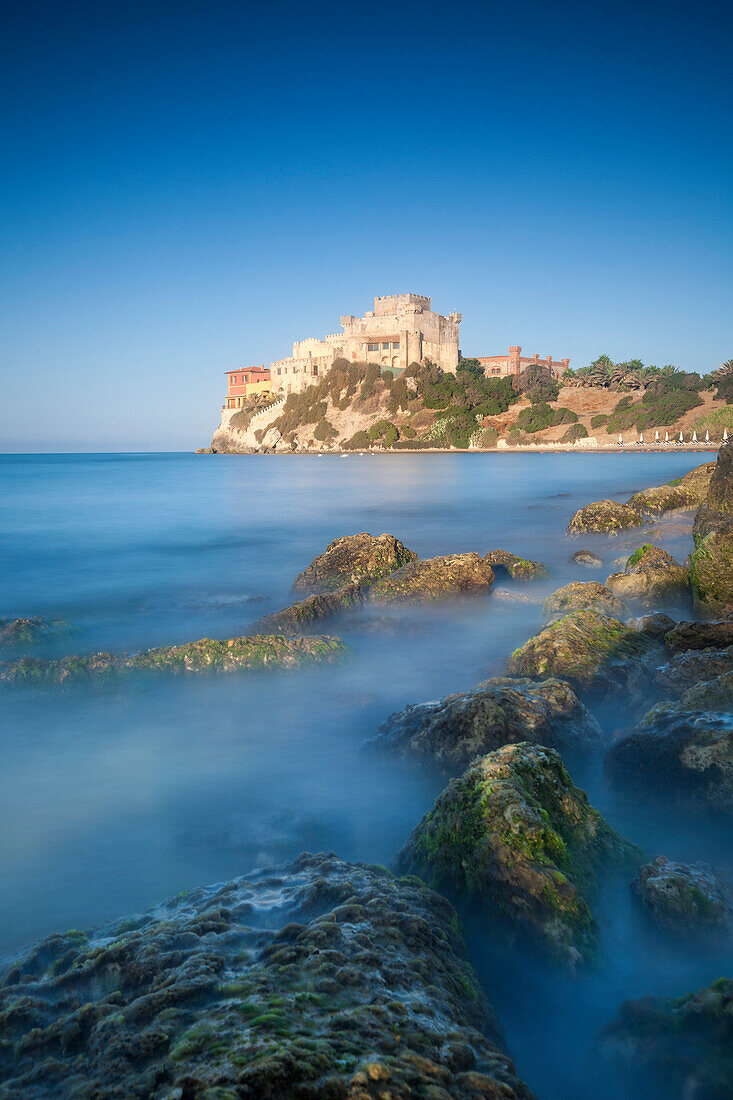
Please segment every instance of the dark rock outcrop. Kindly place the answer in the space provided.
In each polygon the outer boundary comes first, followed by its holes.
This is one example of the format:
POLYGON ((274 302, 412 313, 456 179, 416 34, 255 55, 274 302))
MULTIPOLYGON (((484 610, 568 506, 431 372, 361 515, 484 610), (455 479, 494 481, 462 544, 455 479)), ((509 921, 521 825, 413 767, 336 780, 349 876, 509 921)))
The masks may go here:
POLYGON ((621 691, 629 701, 646 692, 651 671, 664 653, 662 646, 646 635, 630 628, 617 619, 592 610, 580 610, 569 614, 540 632, 512 654, 505 665, 508 674, 542 679, 552 677, 569 681, 576 690, 602 695, 614 694, 621 691))
POLYGON ((680 696, 698 684, 715 679, 733 669, 733 645, 722 649, 711 648, 699 650, 688 650, 675 653, 668 662, 657 669, 653 679, 654 685, 660 693, 671 696, 680 696))
POLYGON ((585 609, 593 609, 605 614, 618 618, 626 614, 628 610, 622 600, 618 599, 608 588, 595 580, 585 582, 571 582, 552 593, 544 602, 543 609, 546 620, 556 620, 573 611, 585 609))
POLYGON ((641 867, 631 885, 632 894, 639 900, 656 925, 666 931, 679 934, 696 934, 708 928, 722 928, 729 922, 730 916, 726 887, 707 864, 684 864, 671 861, 663 857, 658 857, 651 862, 641 867))
POLYGON ((733 446, 729 443, 721 447, 711 479, 706 501, 696 515, 693 533, 694 549, 691 557, 690 570, 691 582, 696 602, 703 610, 712 613, 727 612, 733 609, 733 446))
POLYGON ((540 562, 521 558, 509 552, 502 550, 495 550, 488 553, 484 559, 495 571, 499 570, 505 572, 514 580, 522 581, 527 580, 541 579, 549 575, 546 567, 540 562))
POLYGON ((409 602, 431 602, 473 595, 486 595, 494 584, 494 574, 490 565, 477 553, 463 553, 413 561, 373 584, 370 589, 370 602, 378 604, 387 604, 409 602))
POLYGON ((446 1097, 452 1100, 532 1100, 501 1047, 496 1022, 466 958, 460 924, 450 904, 413 880, 396 880, 385 869, 343 862, 332 856, 302 856, 288 865, 181 895, 147 913, 91 932, 52 936, 14 959, 0 981, 0 1071, 3 1100, 101 1100, 229 1099, 368 1100, 379 1097, 446 1097))
POLYGON ((403 544, 393 536, 386 533, 376 536, 364 532, 338 538, 329 544, 323 554, 315 558, 307 568, 296 577, 291 591, 309 595, 335 591, 356 582, 368 586, 409 563, 417 560, 417 554, 405 548, 403 544))
POLYGON ((313 636, 255 635, 222 640, 207 639, 175 646, 156 648, 133 655, 118 655, 102 652, 86 656, 72 656, 54 660, 27 658, 0 666, 0 684, 33 687, 64 687, 88 682, 105 683, 134 674, 161 674, 176 675, 293 669, 320 662, 331 662, 342 658, 350 651, 339 638, 328 636, 313 636))
POLYGON ((570 778, 557 752, 540 746, 521 743, 504 747, 474 762, 460 778, 453 779, 415 830, 395 862, 399 872, 415 874, 453 898, 475 901, 496 924, 497 932, 511 938, 519 933, 527 935, 545 952, 566 965, 592 961, 597 951, 597 929, 589 905, 596 873, 601 869, 637 865, 642 857, 638 850, 612 830, 570 778))
POLYGON ((665 614, 661 612, 652 612, 645 615, 627 620, 627 626, 633 629, 645 634, 654 639, 663 639, 666 634, 676 626, 675 621, 665 614))
POLYGON ((449 775, 459 774, 474 759, 510 743, 531 742, 558 749, 565 754, 584 753, 603 744, 603 735, 600 727, 567 683, 554 679, 538 682, 524 679, 496 678, 481 683, 472 691, 448 696, 442 700, 414 705, 389 717, 369 745, 436 768, 449 775))
POLYGON ((636 508, 609 499, 588 504, 577 511, 571 519, 567 528, 567 533, 576 535, 592 533, 614 534, 621 530, 642 525, 644 521, 642 513, 636 508))
POLYGON ((612 574, 606 579, 606 586, 620 599, 649 606, 662 602, 679 603, 689 598, 689 571, 675 561, 667 552, 656 546, 644 544, 629 557, 624 572, 612 574))
POLYGON ((604 1046, 608 1052, 644 1074, 646 1082, 650 1072, 668 1100, 729 1100, 733 1092, 733 1060, 730 1055, 733 1044, 733 980, 721 978, 708 987, 678 998, 645 998, 625 1003, 618 1017, 604 1032, 604 1046))
POLYGON ((684 621, 680 622, 666 632, 664 638, 665 644, 670 652, 675 653, 680 651, 713 648, 724 648, 733 645, 733 620, 720 620, 718 621, 684 621))

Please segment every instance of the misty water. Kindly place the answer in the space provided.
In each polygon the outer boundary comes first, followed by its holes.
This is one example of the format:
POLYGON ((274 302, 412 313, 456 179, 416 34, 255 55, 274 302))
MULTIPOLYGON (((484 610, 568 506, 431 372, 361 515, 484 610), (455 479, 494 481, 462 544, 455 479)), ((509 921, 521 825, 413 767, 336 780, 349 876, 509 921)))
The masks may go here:
MULTIPOLYGON (((570 540, 564 533, 569 518, 581 504, 671 480, 711 457, 701 453, 581 455, 205 456, 174 455, 6 456, 0 459, 0 616, 64 618, 79 630, 44 653, 119 651, 244 633, 253 619, 287 604, 291 580, 336 536, 357 531, 390 532, 422 556, 503 548, 547 563, 550 580, 522 586, 499 580, 493 595, 456 605, 365 614, 333 626, 354 652, 345 664, 294 673, 163 680, 64 693, 3 695, 0 746, 0 955, 43 935, 132 913, 189 887, 220 881, 305 851, 334 850, 344 858, 389 864, 444 783, 435 777, 362 748, 388 714, 406 705, 466 689, 501 671, 506 656, 541 626, 541 597, 570 580, 606 579, 614 560, 640 545, 640 533, 570 540), (568 559, 582 545, 602 555, 604 567, 583 571, 568 559)), ((591 1084, 597 1097, 654 1095, 599 1061, 596 1036, 629 996, 684 993, 713 981, 730 965, 713 947, 665 940, 632 905, 626 881, 606 882, 596 908, 605 958, 598 973, 563 977, 532 956, 503 949, 475 919, 469 926, 469 948, 521 1074, 541 1100, 581 1100, 591 1084)), ((726 837, 720 825, 686 820, 650 802, 620 803, 604 786, 600 761, 572 774, 614 826, 653 855, 727 865, 726 837)), ((654 537, 680 560, 691 550, 691 513, 658 524, 654 537)), ((624 720, 614 707, 599 715, 610 738, 624 720)))

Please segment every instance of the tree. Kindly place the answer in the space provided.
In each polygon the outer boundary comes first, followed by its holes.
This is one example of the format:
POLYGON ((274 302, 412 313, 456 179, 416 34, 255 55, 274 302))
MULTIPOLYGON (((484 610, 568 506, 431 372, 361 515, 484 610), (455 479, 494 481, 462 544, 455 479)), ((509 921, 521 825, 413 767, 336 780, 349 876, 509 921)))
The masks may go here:
POLYGON ((721 381, 728 378, 733 378, 733 359, 724 362, 715 370, 713 377, 717 380, 721 381))

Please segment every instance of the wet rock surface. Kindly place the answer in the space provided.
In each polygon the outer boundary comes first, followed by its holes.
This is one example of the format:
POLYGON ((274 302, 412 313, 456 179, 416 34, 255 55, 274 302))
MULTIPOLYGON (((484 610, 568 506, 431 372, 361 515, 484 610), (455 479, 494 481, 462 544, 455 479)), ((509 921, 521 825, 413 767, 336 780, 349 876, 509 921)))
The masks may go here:
POLYGON ((572 582, 553 592, 544 602, 543 609, 546 621, 557 620, 570 612, 589 608, 614 617, 619 618, 628 612, 626 605, 602 584, 596 581, 572 582))
POLYGON ((350 651, 340 639, 326 635, 314 636, 256 635, 222 640, 207 639, 175 646, 156 648, 133 655, 118 655, 102 652, 86 656, 74 656, 51 660, 26 658, 0 666, 0 684, 31 687, 58 687, 91 682, 104 683, 135 674, 160 674, 177 675, 294 669, 315 663, 329 662, 343 658, 350 651))
POLYGON ((689 650, 675 653, 668 662, 657 669, 654 675, 654 685, 661 694, 672 696, 680 696, 700 683, 713 680, 733 669, 733 645, 722 649, 711 648, 700 650, 689 650))
POLYGON ((619 598, 627 602, 650 606, 660 602, 681 603, 689 597, 689 571, 675 561, 673 557, 659 547, 646 544, 637 549, 628 559, 624 572, 611 574, 606 581, 606 586, 619 598))
POLYGON ((714 613, 733 611, 733 446, 729 443, 721 447, 711 478, 706 500, 696 515, 693 533, 694 548, 690 566, 691 582, 697 604, 705 611, 714 613))
POLYGON ((641 867, 631 885, 632 892, 659 928, 677 934, 695 934, 707 927, 721 928, 726 926, 730 919, 727 887, 707 864, 686 864, 674 862, 660 856, 641 867))
POLYGON ((295 1100, 375 1100, 379 1097, 447 1097, 456 1100, 532 1100, 501 1047, 497 1024, 466 958, 460 923, 450 904, 415 881, 395 880, 385 869, 343 862, 335 857, 305 855, 285 866, 179 896, 143 915, 84 933, 51 936, 12 961, 0 980, 0 1059, 3 1100, 57 1097, 81 1100, 288 1098, 295 1100))
POLYGON ((505 665, 508 674, 541 679, 551 677, 567 680, 577 690, 604 695, 616 693, 620 689, 633 697, 645 694, 650 674, 664 652, 660 644, 644 634, 632 629, 617 619, 593 610, 580 610, 569 614, 540 632, 512 654, 505 665))
POLYGON ((484 560, 496 571, 506 572, 513 580, 523 581, 543 578, 549 575, 546 567, 540 562, 521 558, 509 552, 502 550, 495 550, 488 553, 484 560))
POLYGON ((664 634, 665 645, 673 653, 686 650, 693 650, 711 648, 726 648, 733 645, 733 620, 721 620, 717 621, 681 621, 664 634))
POLYGON ((671 1100, 728 1100, 733 1093, 733 1061, 729 1055, 733 1045, 733 981, 721 978, 708 987, 678 998, 649 997, 625 1003, 618 1017, 605 1031, 604 1044, 607 1052, 637 1070, 651 1075, 655 1084, 665 1088, 664 1095, 671 1100))
POLYGON ((253 634, 289 633, 297 633, 307 628, 313 624, 360 607, 366 598, 365 591, 360 584, 353 583, 335 591, 312 595, 279 611, 261 618, 254 623, 250 629, 253 634))
POLYGON ((37 646, 39 644, 73 632, 71 625, 63 620, 46 621, 38 617, 28 618, 0 619, 0 651, 10 651, 37 646))
POLYGON ((658 516, 671 511, 697 508, 701 502, 701 497, 689 488, 680 485, 666 485, 649 488, 636 493, 629 499, 628 505, 646 514, 658 516))
POLYGON ((589 904, 598 870, 639 865, 642 853, 608 826, 600 814, 590 805, 584 792, 573 784, 557 752, 537 745, 519 744, 504 747, 474 762, 460 778, 453 779, 415 830, 394 864, 399 873, 415 874, 450 897, 475 902, 496 924, 497 932, 511 938, 519 934, 527 936, 553 958, 569 966, 593 961, 598 949, 598 932, 589 904))
POLYGON ((539 682, 521 679, 496 678, 481 683, 472 691, 448 696, 441 700, 410 706, 388 718, 369 745, 417 761, 451 775, 457 774, 473 760, 510 743, 531 742, 558 749, 570 755, 585 753, 603 744, 601 728, 567 683, 554 679, 539 682))
POLYGON ((609 499, 588 504, 577 511, 571 519, 566 530, 570 534, 579 534, 596 533, 611 534, 633 527, 640 526, 644 522, 642 513, 636 508, 609 499))
POLYGON ((477 553, 463 553, 413 561, 375 583, 370 589, 370 602, 378 604, 384 604, 408 602, 430 602, 472 595, 486 595, 494 584, 494 574, 490 565, 477 553))
POLYGON ((596 554, 588 550, 579 550, 572 555, 571 560, 577 564, 590 568, 594 568, 602 566, 603 562, 601 558, 596 554))
POLYGON ((630 628, 645 634, 654 639, 664 639, 665 635, 676 626, 675 621, 666 614, 659 612, 652 612, 645 615, 627 620, 627 624, 630 628))
POLYGON ((329 544, 324 553, 315 558, 307 568, 296 577, 292 587, 292 592, 310 595, 335 591, 355 582, 368 586, 405 565, 417 560, 417 554, 409 550, 395 537, 386 533, 376 536, 364 532, 338 538, 329 544))

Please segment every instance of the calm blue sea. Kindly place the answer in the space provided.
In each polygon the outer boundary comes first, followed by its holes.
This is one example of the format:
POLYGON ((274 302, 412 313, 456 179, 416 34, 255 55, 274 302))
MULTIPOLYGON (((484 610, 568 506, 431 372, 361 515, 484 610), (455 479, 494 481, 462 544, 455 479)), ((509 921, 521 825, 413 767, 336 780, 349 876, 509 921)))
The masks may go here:
MULTIPOLYGON (((547 563, 552 580, 516 590, 535 599, 518 602, 492 597, 461 606, 403 613, 342 631, 355 655, 345 666, 288 675, 166 682, 52 696, 4 696, 0 742, 0 952, 10 952, 34 937, 142 909, 185 888, 233 876, 308 848, 387 864, 433 799, 440 784, 401 765, 362 752, 362 743, 395 708, 463 689, 501 670, 506 655, 541 625, 541 597, 571 579, 602 579, 641 541, 639 535, 570 541, 563 531, 578 506, 605 497, 624 499, 636 489, 675 478, 712 456, 701 454, 618 454, 583 455, 197 456, 183 454, 10 456, 0 457, 0 617, 37 615, 71 621, 79 632, 48 652, 119 651, 244 632, 253 620, 286 604, 292 578, 334 538, 345 533, 390 531, 422 556, 503 548, 547 563), (602 555, 604 568, 582 573, 568 559, 583 544, 602 555)), ((521 1071, 544 1099, 584 1097, 590 1045, 561 1066, 556 1044, 573 1011, 590 1036, 627 996, 687 988, 719 976, 705 953, 682 958, 645 939, 626 897, 612 899, 603 917, 611 956, 605 978, 569 999, 561 982, 527 987, 536 1012, 495 972, 484 973, 521 1071)), ((725 845, 660 817, 653 808, 622 809, 611 802, 598 773, 579 777, 613 822, 654 855, 709 858, 725 845)), ((691 515, 682 514, 656 531, 663 545, 683 561, 691 547, 691 515)))

